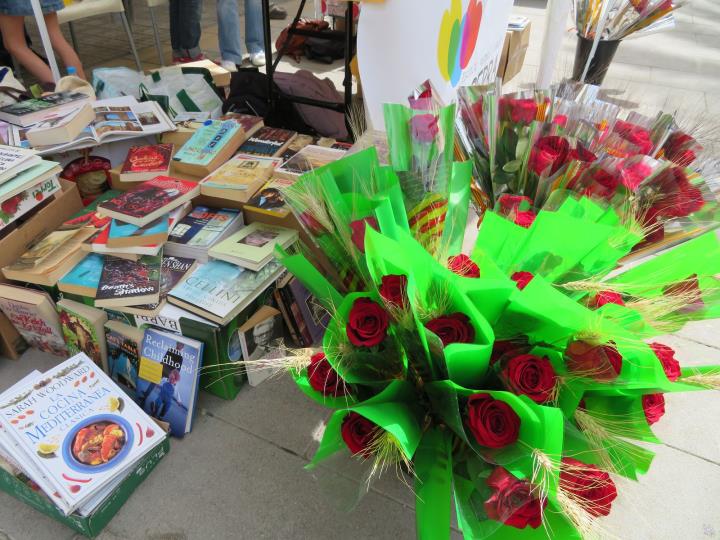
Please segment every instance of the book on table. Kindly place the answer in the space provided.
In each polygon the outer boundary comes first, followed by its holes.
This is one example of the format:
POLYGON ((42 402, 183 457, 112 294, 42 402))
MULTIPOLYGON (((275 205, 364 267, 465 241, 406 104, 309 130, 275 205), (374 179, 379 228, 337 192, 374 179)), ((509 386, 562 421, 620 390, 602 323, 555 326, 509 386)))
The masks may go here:
MULTIPOLYGON (((170 230, 192 210, 192 203, 188 202, 144 226, 140 227, 114 219, 109 223, 107 239, 105 243, 107 250, 112 250, 126 248, 156 247, 163 244, 167 241, 170 230)), ((147 252, 133 251, 134 253, 149 254, 158 253, 148 250, 147 252)))
POLYGON ((142 182, 150 180, 158 176, 168 176, 172 158, 173 148, 173 144, 153 144, 155 145, 134 146, 130 147, 125 160, 119 174, 119 180, 122 182, 142 182))
POLYGON ((229 159, 247 137, 241 125, 233 120, 222 121, 218 120, 208 120, 200 128, 195 131, 191 137, 177 152, 173 157, 173 167, 175 171, 197 177, 203 177, 209 174, 229 159))
POLYGON ((0 184, 8 181, 14 178, 19 174, 41 163, 42 159, 35 151, 6 145, 0 145, 0 184))
POLYGON ((234 209, 216 209, 203 206, 197 206, 173 227, 164 248, 167 255, 171 255, 194 258, 200 262, 208 262, 208 250, 213 246, 238 230, 243 224, 243 216, 241 211, 234 209))
POLYGON ((46 118, 41 122, 34 125, 28 130, 25 135, 30 145, 34 147, 50 146, 68 143, 74 140, 92 123, 95 118, 95 112, 92 106, 89 102, 85 102, 76 109, 66 112, 58 113, 52 117, 46 118))
POLYGON ((11 224, 57 193, 62 190, 58 175, 61 169, 57 163, 42 160, 40 163, 21 172, 11 179, 0 185, 0 230, 11 224))
POLYGON ((57 285, 59 290, 64 293, 77 295, 90 298, 95 298, 95 297, 102 273, 105 256, 94 253, 89 253, 82 259, 67 273, 58 280, 57 285))
POLYGON ((291 213, 291 209, 286 203, 284 198, 283 191, 293 185, 297 179, 279 177, 273 176, 248 202, 244 207, 244 212, 263 214, 273 216, 281 219, 287 216, 291 213))
POLYGON ((107 320, 107 314, 104 310, 95 308, 69 299, 63 298, 57 302, 57 308, 61 322, 63 335, 70 355, 74 355, 78 353, 83 352, 101 368, 108 373, 107 353, 104 326, 107 320))
POLYGON ((106 256, 101 276, 95 297, 95 305, 99 307, 106 307, 129 306, 159 302, 160 286, 160 278, 162 255, 155 256, 143 256, 137 261, 132 261, 112 256, 106 256))
POLYGON ((237 154, 217 169, 201 180, 200 185, 201 193, 204 195, 246 203, 272 175, 274 170, 282 163, 280 158, 253 156, 245 154, 237 154))
POLYGON ((137 376, 139 368, 141 346, 144 335, 144 330, 124 323, 117 320, 109 320, 104 324, 106 344, 108 355, 108 372, 113 381, 117 383, 130 397, 134 398, 137 386, 137 376))
POLYGON ((59 92, 6 105, 0 108, 0 120, 16 125, 26 127, 43 121, 48 118, 59 114, 59 112, 72 110, 77 108, 85 102, 90 102, 90 96, 77 92, 59 92))
POLYGON ((297 132, 280 128, 263 127, 256 132, 253 136, 248 138, 238 149, 238 153, 267 157, 275 157, 280 156, 291 143, 297 134, 297 132))
POLYGON ((307 145, 291 157, 275 170, 274 176, 295 179, 308 172, 312 171, 339 159, 346 155, 346 151, 314 145, 307 145))
POLYGON ((254 271, 258 271, 274 258, 274 251, 276 245, 286 248, 298 241, 298 231, 286 228, 273 226, 255 222, 241 229, 213 247, 209 251, 209 255, 216 259, 225 261, 254 271))

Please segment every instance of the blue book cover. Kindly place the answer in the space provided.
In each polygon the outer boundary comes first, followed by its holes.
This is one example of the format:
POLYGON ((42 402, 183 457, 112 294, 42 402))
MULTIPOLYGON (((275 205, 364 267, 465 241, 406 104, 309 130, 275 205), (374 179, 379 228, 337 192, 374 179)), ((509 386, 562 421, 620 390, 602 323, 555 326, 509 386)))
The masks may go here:
POLYGON ((152 329, 146 329, 140 353, 140 362, 137 380, 136 401, 147 413, 161 421, 169 423, 171 436, 181 437, 191 429, 199 383, 200 372, 202 361, 203 343, 189 338, 152 329))
POLYGON ((91 253, 83 259, 69 272, 58 281, 58 288, 63 292, 94 298, 99 284, 104 264, 105 256, 95 253, 91 253))
MULTIPOLYGON (((168 215, 165 215, 160 218, 142 227, 137 226, 132 224, 123 222, 113 219, 111 223, 108 238, 108 243, 111 244, 113 239, 133 237, 140 239, 144 237, 151 237, 158 234, 168 234, 170 221, 168 215)), ((146 245, 151 242, 146 242, 142 243, 142 239, 137 241, 142 245, 146 245)))
POLYGON ((198 206, 174 226, 168 238, 169 242, 191 246, 210 247, 222 234, 226 232, 227 228, 235 223, 241 211, 233 209, 214 209, 202 206, 198 206))
POLYGON ((242 128, 237 122, 230 120, 225 121, 217 120, 208 120, 198 129, 173 157, 174 160, 194 165, 205 166, 212 162, 219 152, 235 135, 242 128))

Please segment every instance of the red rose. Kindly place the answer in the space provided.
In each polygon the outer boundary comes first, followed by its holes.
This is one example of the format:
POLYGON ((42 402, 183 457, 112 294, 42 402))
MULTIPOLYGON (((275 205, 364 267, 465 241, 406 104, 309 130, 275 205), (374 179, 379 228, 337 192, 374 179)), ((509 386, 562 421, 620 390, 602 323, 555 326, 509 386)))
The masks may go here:
POLYGON ((561 127, 565 127, 568 119, 566 115, 559 114, 554 117, 551 123, 561 127))
POLYGON ((672 167, 662 171, 654 180, 653 184, 658 191, 658 196, 653 202, 652 209, 656 215, 665 218, 684 217, 701 209, 705 203, 702 192, 690 183, 682 167, 672 167))
POLYGON ((473 343, 475 336, 475 331, 468 317, 462 313, 458 312, 438 317, 428 322, 425 326, 429 330, 438 336, 441 340, 444 346, 454 343, 473 343))
POLYGON ((515 224, 525 228, 529 228, 533 223, 537 216, 534 211, 530 210, 526 211, 520 211, 516 213, 514 220, 515 224))
POLYGON ((299 218, 301 222, 308 230, 313 236, 319 236, 327 231, 322 225, 309 211, 305 211, 300 214, 299 218))
POLYGON ((622 366, 622 357, 615 346, 613 342, 601 345, 593 345, 584 341, 573 341, 568 346, 566 350, 566 363, 570 371, 575 373, 602 381, 609 381, 614 379, 620 374, 622 366))
POLYGON ((407 306, 407 277, 404 275, 384 275, 381 280, 381 284, 379 288, 379 292, 381 296, 386 303, 397 307, 404 308, 407 306))
POLYGON ((518 395, 526 395, 536 403, 545 403, 550 399, 556 384, 557 378, 552 365, 547 357, 541 357, 529 354, 523 354, 510 359, 502 372, 502 376, 506 383, 509 390, 518 395))
POLYGON ((562 461, 559 480, 560 489, 567 492, 580 501, 583 507, 590 515, 597 517, 610 515, 611 503, 617 498, 617 489, 609 474, 594 465, 584 463, 566 456, 562 461))
POLYGON ((571 151, 570 155, 570 159, 588 163, 594 162, 598 158, 595 154, 582 146, 582 144, 578 142, 575 148, 571 151))
POLYGON ((521 206, 527 204, 526 209, 532 208, 534 202, 528 197, 509 194, 501 194, 497 201, 497 204, 499 211, 502 215, 510 215, 511 213, 519 211, 521 206))
POLYGON ((519 290, 523 290, 530 282, 534 278, 534 274, 527 272, 523 271, 519 271, 512 274, 511 279, 516 282, 516 285, 519 290))
POLYGON ((411 130, 413 139, 422 143, 431 143, 439 132, 438 119, 434 114, 416 114, 411 119, 411 130))
POLYGON ((489 394, 484 393, 472 394, 468 399, 467 410, 467 424, 475 439, 479 445, 490 448, 502 448, 516 442, 519 436, 520 418, 510 406, 504 401, 495 399, 489 394))
POLYGON ((685 167, 689 166, 696 158, 696 154, 692 149, 697 143, 693 137, 683 132, 677 131, 670 135, 663 146, 663 150, 666 158, 676 164, 685 167))
POLYGON ((350 223, 351 233, 351 239, 356 248, 362 253, 365 253, 365 242, 366 224, 376 230, 379 230, 378 222, 375 217, 368 217, 354 221, 350 223))
POLYGON ((647 394, 642 396, 642 405, 648 425, 652 425, 660 420, 665 413, 665 404, 664 395, 660 392, 655 394, 647 394))
POLYGON ((626 305, 622 297, 619 293, 612 291, 600 291, 591 299, 589 303, 589 307, 594 308, 599 308, 607 304, 614 304, 622 306, 626 305))
POLYGON ((674 357, 675 351, 670 347, 660 343, 653 343, 648 344, 660 362, 667 377, 672 382, 678 380, 681 374, 681 369, 680 364, 674 357))
POLYGON ((454 273, 461 276, 471 278, 480 278, 480 270, 476 263, 474 263, 466 254, 460 254, 450 257, 448 260, 448 269, 454 273))
POLYGON ((644 180, 652 174, 652 168, 647 164, 642 161, 636 161, 638 162, 627 165, 623 165, 618 169, 623 185, 632 191, 635 191, 644 180))
POLYGON ((569 142, 565 138, 558 136, 546 136, 540 138, 535 144, 531 152, 528 165, 537 175, 542 176, 545 172, 549 176, 554 175, 568 160, 570 149, 569 142))
POLYGON ((372 347, 378 345, 385 339, 389 322, 387 312, 379 305, 368 298, 362 297, 356 299, 353 304, 348 317, 348 322, 346 326, 346 332, 349 339, 352 344, 359 347, 372 347))
POLYGON ((541 525, 543 512, 547 504, 547 499, 541 500, 534 495, 532 485, 526 480, 521 480, 515 477, 502 467, 496 467, 486 480, 487 484, 493 491, 492 495, 484 504, 485 513, 491 519, 519 529, 529 526, 535 529, 541 525))
POLYGON ((620 120, 617 120, 614 130, 619 136, 636 146, 640 154, 649 154, 652 150, 654 145, 650 138, 651 136, 649 131, 641 126, 620 120))
POLYGON ((359 414, 354 412, 350 412, 344 417, 341 428, 341 434, 345 443, 353 455, 360 455, 365 458, 369 457, 371 453, 371 446, 379 429, 377 425, 359 414))
POLYGON ((683 280, 667 286, 663 288, 663 295, 668 296, 677 296, 683 299, 686 305, 683 310, 694 310, 702 308, 704 304, 697 274, 692 274, 683 280))
POLYGON ((609 200, 614 196, 621 181, 620 175, 612 174, 601 168, 597 168, 587 175, 582 177, 590 184, 582 191, 582 194, 589 197, 594 196, 603 198, 609 200))
POLYGON ((490 365, 493 365, 505 355, 511 352, 522 349, 528 345, 527 337, 522 337, 504 340, 494 340, 490 361, 490 365))
POLYGON ((325 396, 330 396, 337 397, 346 395, 348 393, 344 381, 332 367, 326 358, 325 353, 319 352, 312 356, 307 371, 309 383, 313 389, 321 393, 325 396))
POLYGON ((534 99, 517 99, 502 97, 499 101, 500 118, 508 120, 514 123, 520 123, 529 124, 536 119, 538 107, 534 99))

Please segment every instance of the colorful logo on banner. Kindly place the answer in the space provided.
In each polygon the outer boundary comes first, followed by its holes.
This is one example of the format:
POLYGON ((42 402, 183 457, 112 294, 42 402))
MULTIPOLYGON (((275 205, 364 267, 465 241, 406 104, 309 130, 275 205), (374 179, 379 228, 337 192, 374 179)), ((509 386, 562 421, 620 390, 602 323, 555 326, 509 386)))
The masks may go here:
POLYGON ((443 13, 438 42, 438 65, 443 78, 454 87, 459 83, 463 70, 467 67, 474 53, 482 18, 483 9, 482 0, 470 0, 465 14, 462 13, 462 0, 451 0, 451 7, 443 13))

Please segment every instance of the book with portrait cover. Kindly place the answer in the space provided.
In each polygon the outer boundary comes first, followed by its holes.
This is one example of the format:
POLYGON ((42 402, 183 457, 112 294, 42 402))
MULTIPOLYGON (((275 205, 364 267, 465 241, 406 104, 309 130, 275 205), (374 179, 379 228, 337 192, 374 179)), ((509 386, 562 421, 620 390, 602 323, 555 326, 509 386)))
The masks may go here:
POLYGON ((141 182, 149 180, 157 176, 168 176, 173 150, 173 144, 161 143, 160 144, 137 146, 133 146, 129 149, 124 163, 120 171, 119 176, 120 181, 125 182, 141 182))
POLYGON ((297 241, 298 237, 297 231, 286 228, 273 226, 255 222, 243 228, 211 248, 209 252, 210 256, 216 259, 225 261, 256 271, 260 269, 273 259, 276 244, 286 248, 297 241))
POLYGON ((203 343, 194 339, 149 328, 145 332, 140 353, 140 362, 137 381, 136 402, 151 416, 170 425, 170 434, 177 437, 182 437, 191 430, 202 362, 203 343))
POLYGON ((5 284, 0 284, 0 308, 20 334, 30 346, 57 356, 67 357, 67 349, 63 335, 58 314, 50 296, 46 292, 5 284))
POLYGON ((237 154, 206 177, 200 182, 201 193, 208 196, 222 198, 246 203, 268 179, 272 176, 273 172, 283 161, 279 158, 274 158, 237 154))
POLYGON ((291 178, 273 177, 253 196, 244 208, 245 212, 264 214, 282 218, 290 214, 291 210, 286 203, 282 191, 293 185, 297 179, 291 178))
POLYGON ((238 150, 238 153, 269 157, 275 157, 281 155, 297 134, 293 131, 279 128, 263 127, 243 143, 238 150))
POLYGON ((159 302, 160 284, 160 279, 162 255, 155 256, 143 256, 137 261, 132 261, 112 256, 106 256, 100 280, 95 298, 95 306, 100 307, 107 307, 130 306, 159 302))
POLYGON ((158 176, 152 180, 145 182, 113 199, 101 203, 98 207, 98 211, 102 215, 138 226, 143 226, 187 202, 198 194, 200 190, 197 183, 166 176, 158 176))
POLYGON ((134 399, 137 386, 137 376, 140 358, 140 350, 144 334, 143 330, 112 319, 104 324, 108 359, 108 368, 111 378, 134 399))

